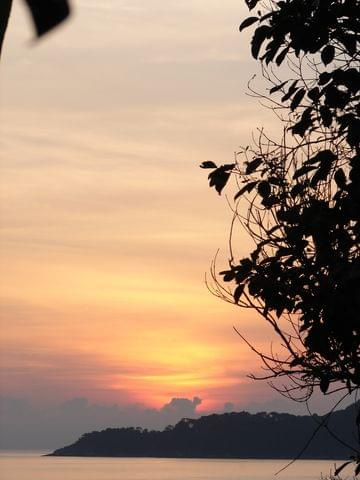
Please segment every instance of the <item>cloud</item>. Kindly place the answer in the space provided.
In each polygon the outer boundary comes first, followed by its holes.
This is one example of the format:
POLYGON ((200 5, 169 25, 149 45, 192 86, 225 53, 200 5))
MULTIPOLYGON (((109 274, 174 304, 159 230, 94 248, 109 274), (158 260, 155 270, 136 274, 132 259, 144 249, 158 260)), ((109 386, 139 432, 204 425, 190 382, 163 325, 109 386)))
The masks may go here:
POLYGON ((148 408, 139 404, 119 405, 121 404, 106 405, 91 403, 88 399, 80 397, 71 399, 58 405, 38 406, 20 398, 0 397, 0 421, 2 425, 0 436, 0 449, 39 449, 50 450, 73 442, 82 434, 89 431, 98 430, 110 427, 137 426, 152 429, 162 429, 170 424, 174 424, 182 418, 187 417, 198 418, 197 406, 201 404, 201 399, 195 396, 192 400, 185 398, 173 398, 160 409, 148 408))
POLYGON ((188 417, 195 415, 197 406, 201 404, 202 400, 198 397, 194 397, 192 401, 186 398, 172 398, 170 402, 164 405, 160 410, 160 412, 171 415, 177 415, 181 414, 183 416, 188 417))

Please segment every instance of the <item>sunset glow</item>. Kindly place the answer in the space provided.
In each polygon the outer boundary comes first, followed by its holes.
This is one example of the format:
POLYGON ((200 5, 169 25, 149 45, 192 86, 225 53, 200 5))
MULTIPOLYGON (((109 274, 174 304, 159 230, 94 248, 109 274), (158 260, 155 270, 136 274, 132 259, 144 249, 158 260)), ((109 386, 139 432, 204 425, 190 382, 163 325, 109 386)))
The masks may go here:
MULTIPOLYGON (((201 397, 200 411, 221 410, 228 401, 243 409, 255 398, 261 405, 274 395, 265 384, 254 383, 245 376, 259 369, 257 360, 231 328, 237 324, 260 345, 268 345, 268 334, 254 314, 221 302, 209 293, 204 278, 219 247, 219 271, 226 263, 230 213, 226 199, 209 190, 205 173, 198 168, 201 161, 230 162, 237 147, 250 141, 253 128, 272 122, 267 111, 259 120, 257 103, 244 95, 247 81, 256 67, 252 61, 244 38, 239 37, 238 26, 244 7, 236 0, 213 2, 202 0, 173 1, 79 0, 73 20, 38 44, 29 46, 30 29, 21 4, 15 6, 5 51, 1 89, 1 253, 2 275, 1 294, 2 392, 5 396, 52 404, 81 396, 99 404, 136 405, 159 409, 173 398, 201 397)), ((251 244, 243 233, 239 238, 240 252, 246 253, 251 244)))

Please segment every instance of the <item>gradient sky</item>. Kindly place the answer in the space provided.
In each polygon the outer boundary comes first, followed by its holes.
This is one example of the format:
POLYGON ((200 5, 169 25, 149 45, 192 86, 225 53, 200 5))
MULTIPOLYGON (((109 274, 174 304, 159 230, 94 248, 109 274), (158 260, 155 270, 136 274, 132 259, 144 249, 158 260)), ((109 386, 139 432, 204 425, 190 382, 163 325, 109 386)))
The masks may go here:
MULTIPOLYGON (((197 167, 203 161, 230 162, 237 147, 249 143, 252 131, 264 125, 272 129, 273 117, 245 94, 247 82, 257 67, 250 57, 247 35, 238 33, 238 25, 247 13, 240 0, 166 0, 77 0, 72 21, 37 43, 32 42, 32 31, 22 4, 15 3, 1 69, 1 293, 2 393, 9 397, 49 406, 80 396, 101 404, 135 405, 158 409, 175 397, 203 399, 199 410, 221 409, 225 402, 232 402, 239 408, 267 404, 275 395, 266 384, 252 383, 245 374, 258 370, 258 362, 231 329, 235 324, 260 346, 268 343, 269 333, 254 315, 224 303, 209 294, 203 279, 217 248, 221 249, 219 270, 225 265, 227 240, 231 215, 224 199, 208 188, 205 172, 197 167)), ((249 240, 240 231, 238 240, 239 254, 248 252, 249 240)))

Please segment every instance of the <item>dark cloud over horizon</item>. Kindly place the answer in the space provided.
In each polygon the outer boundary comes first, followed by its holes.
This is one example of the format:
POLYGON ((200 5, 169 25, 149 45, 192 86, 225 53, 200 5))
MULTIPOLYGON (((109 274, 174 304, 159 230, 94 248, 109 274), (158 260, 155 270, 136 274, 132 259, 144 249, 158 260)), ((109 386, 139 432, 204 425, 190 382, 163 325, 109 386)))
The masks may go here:
MULTIPOLYGON (((244 410, 254 413, 261 411, 269 411, 286 412, 296 414, 308 414, 305 405, 281 398, 275 397, 263 402, 256 399, 250 404, 243 406, 228 401, 217 412, 209 411, 199 411, 198 407, 202 404, 201 398, 195 396, 191 399, 180 397, 175 397, 159 408, 150 408, 137 403, 111 405, 94 403, 83 397, 76 397, 62 403, 45 405, 33 404, 26 399, 0 396, 0 422, 2 426, 0 433, 0 449, 34 449, 51 450, 71 443, 84 433, 95 430, 99 430, 111 427, 139 427, 158 430, 162 430, 169 425, 173 425, 184 417, 195 418, 212 413, 224 413, 244 410)), ((318 405, 315 398, 313 410, 319 412, 318 405)), ((339 408, 344 408, 353 400, 349 398, 348 402, 342 404, 339 408)))
POLYGON ((41 406, 32 404, 25 399, 6 397, 0 397, 0 422, 2 426, 0 436, 0 449, 53 449, 75 441, 82 434, 89 431, 98 430, 110 427, 138 426, 151 429, 164 429, 168 424, 173 424, 185 417, 195 418, 200 415, 196 408, 201 404, 201 399, 195 396, 192 400, 185 398, 173 398, 159 409, 146 407, 139 404, 115 405, 104 405, 92 403, 87 399, 82 397, 74 398, 60 404, 41 406))

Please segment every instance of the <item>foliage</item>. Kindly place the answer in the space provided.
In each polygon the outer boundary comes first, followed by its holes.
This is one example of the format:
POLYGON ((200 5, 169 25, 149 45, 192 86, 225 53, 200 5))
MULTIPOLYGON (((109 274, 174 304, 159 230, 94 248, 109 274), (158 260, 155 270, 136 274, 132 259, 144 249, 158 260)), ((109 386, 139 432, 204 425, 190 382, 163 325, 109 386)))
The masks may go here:
MULTIPOLYGON (((287 377, 292 383, 280 389, 283 394, 302 400, 308 399, 316 385, 325 393, 344 388, 349 393, 360 387, 360 205, 360 108, 359 104, 360 74, 359 70, 360 4, 354 0, 293 0, 289 1, 271 1, 268 8, 243 21, 240 30, 257 23, 251 42, 252 55, 261 61, 265 79, 270 83, 268 95, 255 94, 262 99, 266 99, 284 125, 284 132, 280 141, 273 141, 261 130, 255 146, 238 152, 236 163, 218 167, 205 162, 202 168, 211 168, 210 183, 220 194, 231 177, 237 182, 238 190, 235 196, 234 217, 246 228, 256 245, 249 256, 238 261, 231 252, 228 269, 222 272, 223 282, 219 281, 214 270, 214 294, 241 306, 257 310, 271 326, 280 339, 285 355, 263 353, 250 346, 261 358, 268 372, 264 378, 287 377)), ((246 0, 250 10, 258 6, 259 0, 246 0)))
MULTIPOLYGON (((319 127, 334 128, 339 134, 343 135, 351 146, 356 147, 360 140, 359 98, 360 78, 359 65, 360 3, 356 0, 293 0, 291 1, 272 1, 270 10, 264 14, 259 10, 257 16, 250 17, 241 24, 240 31, 255 22, 259 25, 255 30, 251 43, 252 55, 266 64, 279 66, 293 55, 301 62, 304 58, 309 59, 310 55, 314 55, 309 75, 306 79, 300 75, 292 81, 289 79, 274 86, 270 92, 283 91, 281 101, 295 111, 300 104, 302 106, 296 122, 290 127, 294 133, 304 137, 305 132, 317 130, 319 127)), ((259 0, 248 0, 247 3, 251 11, 259 4, 259 0)))
MULTIPOLYGON (((25 0, 26 3, 30 11, 37 35, 39 37, 48 32, 59 24, 69 16, 70 12, 69 4, 67 0, 25 0)), ((4 38, 12 6, 12 0, 1 0, 0 11, 0 54, 2 47, 4 38)))
POLYGON ((11 9, 12 4, 12 0, 3 0, 0 4, 0 55, 1 53, 2 47, 5 34, 7 27, 11 9))

